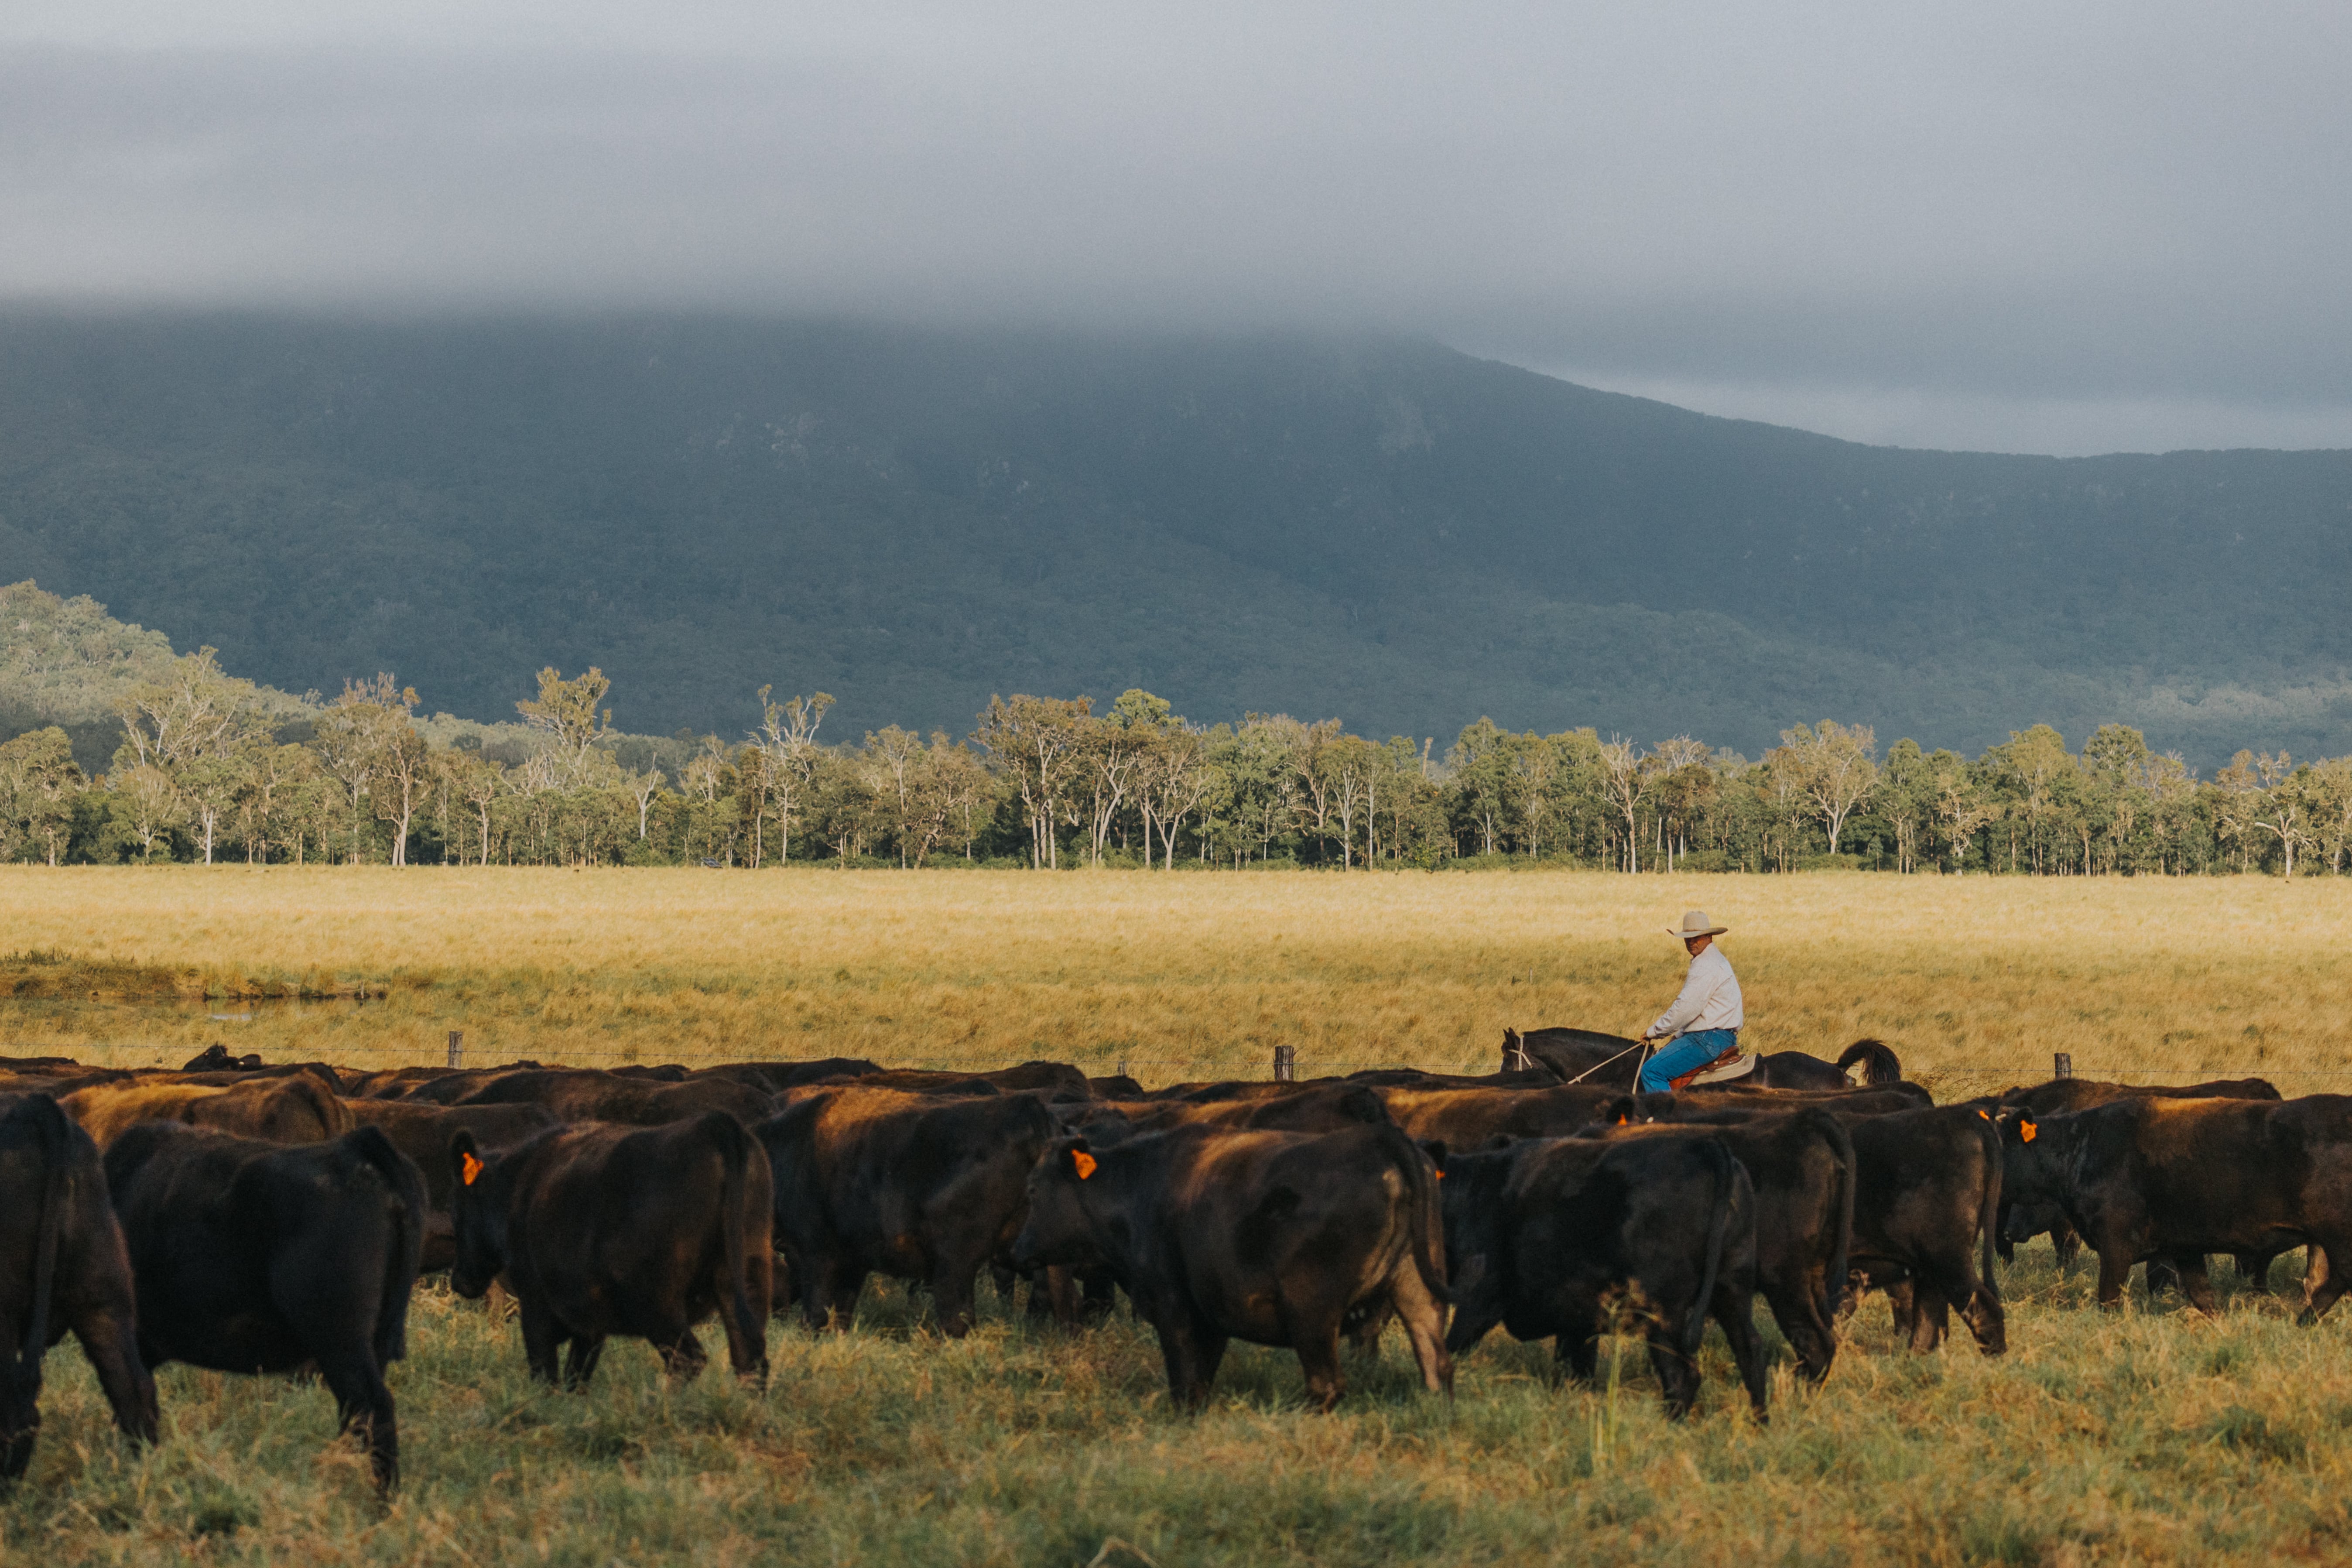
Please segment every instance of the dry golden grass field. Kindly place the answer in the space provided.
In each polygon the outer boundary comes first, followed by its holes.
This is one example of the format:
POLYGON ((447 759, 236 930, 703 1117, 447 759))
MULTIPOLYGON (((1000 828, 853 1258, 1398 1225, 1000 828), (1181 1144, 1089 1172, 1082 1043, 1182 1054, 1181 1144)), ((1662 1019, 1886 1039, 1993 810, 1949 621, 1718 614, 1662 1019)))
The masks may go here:
MULTIPOLYGON (((529 1386, 515 1328, 430 1286, 419 1289, 408 1358, 391 1372, 404 1433, 404 1488, 380 1513, 356 1454, 331 1447, 331 1402, 316 1385, 165 1369, 163 1444, 144 1456, 121 1447, 71 1344, 52 1354, 42 1443, 28 1479, 0 1502, 0 1563, 1184 1564, 1234 1563, 2019 1563, 2337 1560, 2352 1557, 2352 1308, 2305 1331, 2278 1305, 2236 1296, 2209 1322, 2167 1296, 2105 1316, 2038 1242, 2005 1275, 2012 1352, 1988 1362, 1962 1341, 1925 1358, 1895 1350, 1884 1302, 1867 1302, 1826 1386, 1808 1393, 1776 1370, 1770 1426, 1749 1422, 1712 1337, 1699 1415, 1669 1426, 1635 1354, 1615 1391, 1552 1384, 1548 1349, 1494 1337, 1464 1358, 1454 1403, 1419 1394, 1395 1336, 1333 1416, 1307 1415, 1294 1357, 1237 1345, 1204 1415, 1171 1414, 1151 1336, 1125 1317, 1078 1336, 1029 1329, 992 1297, 971 1339, 940 1342, 898 1289, 871 1294, 852 1333, 823 1339, 779 1321, 767 1393, 735 1388, 719 1371, 667 1392, 646 1346, 618 1342, 585 1395, 529 1386)), ((1264 1071, 1276 1044, 1297 1046, 1303 1073, 1374 1063, 1488 1068, 1505 1026, 1565 1022, 1626 1031, 1664 1005, 1684 962, 1661 928, 1694 904, 1727 922, 1757 1047, 1825 1051, 1874 1034, 1944 1091, 2045 1076, 2054 1049, 2088 1072, 2268 1073, 2289 1093, 2352 1088, 2352 889, 2337 881, 2035 881, 1843 876, 1654 879, 1532 873, 1394 876, 271 869, 0 871, 0 1050, 173 1062, 206 1045, 360 1064, 441 1058, 446 1030, 464 1029, 469 1062, 860 1055, 906 1066, 1057 1058, 1155 1079, 1264 1071)))
POLYGON ((1296 1046, 1303 1073, 1366 1064, 1490 1070, 1505 1027, 1563 1022, 1630 1033, 1670 1001, 1686 960, 1661 928, 1695 905, 1729 924, 1755 1047, 1831 1053, 1863 1035, 1887 1038, 1915 1074, 1958 1089, 1958 1069, 2036 1078, 2065 1049, 2082 1070, 2352 1074, 2352 880, 2035 879, 1876 876, 1626 878, 1594 874, 1226 874, 318 868, 0 869, 0 1049, 174 1064, 216 1038, 241 1051, 367 1064, 443 1060, 446 1031, 464 1030, 467 1060, 651 1061, 856 1055, 891 1065, 996 1065, 1045 1056, 1104 1071, 1122 1058, 1144 1080, 1265 1072, 1276 1045, 1296 1046))

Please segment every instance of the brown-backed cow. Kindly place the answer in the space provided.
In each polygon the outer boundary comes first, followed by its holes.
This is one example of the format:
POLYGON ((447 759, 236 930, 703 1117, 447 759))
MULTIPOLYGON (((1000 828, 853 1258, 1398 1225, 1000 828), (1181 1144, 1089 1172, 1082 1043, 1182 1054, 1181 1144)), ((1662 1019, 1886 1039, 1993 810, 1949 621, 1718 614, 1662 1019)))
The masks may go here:
POLYGON ((380 1491, 391 1489, 399 1470, 395 1410, 383 1368, 404 1354, 406 1314, 418 1264, 426 1207, 422 1175, 377 1129, 363 1128, 326 1142, 291 1148, 175 1123, 150 1121, 125 1131, 105 1153, 105 1173, 136 1280, 138 1340, 142 1359, 151 1369, 171 1361, 233 1373, 291 1372, 310 1363, 335 1395, 344 1429, 361 1428, 380 1491))
POLYGON ((771 1307, 771 1172, 758 1142, 730 1115, 718 1111, 654 1129, 595 1123, 555 1127, 502 1153, 487 1152, 469 1131, 457 1131, 450 1147, 457 1253, 450 1283, 460 1296, 478 1299, 501 1276, 516 1299, 529 1369, 541 1380, 578 1389, 592 1377, 608 1337, 618 1334, 648 1340, 674 1382, 691 1380, 708 1363, 693 1327, 715 1312, 721 1320, 735 1375, 764 1384, 769 1368, 764 1331, 771 1307))
POLYGON ((322 1142, 349 1132, 354 1124, 346 1105, 312 1077, 299 1075, 251 1079, 226 1087, 183 1084, 115 1084, 77 1090, 59 1101, 104 1150, 131 1127, 145 1121, 173 1121, 275 1143, 290 1145, 322 1142))
POLYGON ((1531 1089, 1444 1089, 1381 1088, 1378 1090, 1392 1119, 1418 1142, 1441 1142, 1454 1149, 1474 1148, 1496 1135, 1524 1138, 1570 1136, 1601 1117, 1602 1108, 1617 1098, 1615 1090, 1580 1084, 1531 1089))
POLYGON ((1392 1125, 1318 1135, 1184 1127, 1097 1148, 1082 1137, 1058 1140, 1028 1175, 1027 1215, 1012 1251, 1019 1267, 1107 1267, 1159 1335, 1173 1401, 1190 1408, 1204 1404, 1229 1340, 1286 1347, 1298 1354, 1311 1402, 1327 1412, 1345 1392, 1339 1338, 1350 1319, 1390 1310, 1405 1325, 1426 1389, 1452 1393, 1453 1367, 1443 1340, 1446 1289, 1436 1176, 1426 1155, 1392 1125))
POLYGON ((2316 1253, 2302 1321, 2316 1321, 2346 1289, 2352 1262, 2352 1096, 2318 1095, 2285 1101, 2131 1096, 2069 1114, 2037 1117, 2029 1110, 2006 1111, 2000 1119, 2010 1178, 2023 1203, 2054 1203, 2100 1259, 2099 1301, 2109 1308, 2117 1304, 2135 1262, 2160 1258, 2174 1265, 2190 1303, 2209 1314, 2216 1306, 2203 1260, 2208 1253, 2265 1254, 2305 1244, 2316 1253))
POLYGON ((138 1352, 133 1278, 96 1145, 46 1094, 0 1099, 0 1479, 20 1477, 28 1464, 37 1432, 44 1353, 70 1330, 99 1378, 118 1426, 134 1440, 152 1442, 158 1430, 155 1386, 138 1352))
POLYGON ((713 1112, 728 1113, 747 1126, 764 1119, 772 1110, 772 1097, 761 1089, 716 1078, 673 1083, 629 1079, 601 1071, 552 1068, 503 1073, 448 1103, 466 1105, 530 1104, 541 1106, 565 1122, 598 1121, 639 1126, 660 1126, 713 1112))
POLYGON ((803 1098, 755 1129, 774 1173, 774 1232, 810 1328, 846 1328, 868 1273, 920 1281, 933 1296, 941 1331, 959 1338, 971 1327, 977 1271, 1009 1245, 1021 1226, 1028 1173, 1060 1129, 1039 1098, 1027 1092, 957 1100, 856 1084, 795 1092, 803 1098))

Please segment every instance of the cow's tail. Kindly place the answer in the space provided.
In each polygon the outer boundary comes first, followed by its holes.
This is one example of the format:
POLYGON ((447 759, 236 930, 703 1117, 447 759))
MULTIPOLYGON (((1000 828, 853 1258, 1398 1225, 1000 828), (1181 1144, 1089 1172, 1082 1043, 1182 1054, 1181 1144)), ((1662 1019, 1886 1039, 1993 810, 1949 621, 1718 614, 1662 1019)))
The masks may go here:
POLYGON ((1873 1086, 1895 1084, 1902 1081, 1902 1066, 1895 1051, 1882 1041, 1874 1038, 1866 1038, 1855 1041, 1843 1052, 1835 1064, 1843 1073, 1858 1062, 1864 1065, 1864 1083, 1873 1086))
POLYGON ((1984 1288, 1999 1296, 1994 1266, 2004 1172, 2004 1156, 1998 1125, 1989 1118, 1974 1115, 1969 1120, 1979 1134, 1985 1159, 1982 1201, 1979 1215, 1980 1277, 1984 1288))
POLYGON ((1814 1107, 1801 1113, 1799 1124, 1818 1133, 1832 1148, 1838 1165, 1839 1192, 1835 1200, 1835 1241, 1830 1260, 1823 1310, 1833 1322, 1843 1300, 1849 1275, 1852 1235, 1858 1171, 1851 1137, 1843 1124, 1832 1113, 1814 1107))
MULTIPOLYGON (((741 1123, 730 1114, 713 1111, 703 1116, 702 1126, 720 1154, 723 1171, 720 1207, 723 1257, 730 1295, 730 1308, 739 1333, 754 1345, 765 1344, 766 1325, 753 1308, 749 1289, 749 1257, 744 1244, 751 1138, 741 1123)), ((772 1226, 772 1215, 761 1216, 772 1226)))
POLYGON ((1700 1348, 1728 1236, 1740 1168, 1727 1148, 1712 1137, 1696 1142, 1715 1167, 1716 1189, 1704 1267, 1697 1296, 1683 1332, 1683 1350, 1685 1356, 1695 1356, 1700 1348))
POLYGON ((27 1394, 38 1392, 41 1363, 47 1348, 49 1315, 71 1174, 74 1129, 53 1097, 45 1094, 29 1096, 15 1114, 33 1126, 45 1168, 38 1220, 31 1297, 24 1338, 16 1352, 15 1376, 27 1394))
POLYGON ((1443 1305, 1453 1306, 1458 1301, 1446 1279, 1442 1202, 1439 1196, 1435 1167, 1426 1152, 1391 1123, 1381 1133, 1395 1165, 1406 1179, 1408 1201, 1408 1246, 1416 1272, 1433 1298, 1443 1305))
POLYGON ((405 1321, 414 1284, 421 1264, 425 1193, 415 1163, 401 1154, 380 1127, 369 1123, 341 1136, 341 1144, 376 1172, 395 1201, 387 1207, 390 1237, 382 1277, 373 1344, 380 1366, 405 1355, 405 1321))

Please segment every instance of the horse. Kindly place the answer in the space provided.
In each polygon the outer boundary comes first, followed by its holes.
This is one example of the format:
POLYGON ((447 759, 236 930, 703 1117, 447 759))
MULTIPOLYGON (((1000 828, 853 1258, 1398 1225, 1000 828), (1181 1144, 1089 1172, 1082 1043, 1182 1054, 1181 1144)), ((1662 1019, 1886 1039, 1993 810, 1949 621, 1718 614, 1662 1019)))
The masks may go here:
MULTIPOLYGON (((1637 1039, 1585 1029, 1557 1026, 1520 1031, 1506 1029, 1501 1061, 1505 1072, 1540 1067, 1550 1070, 1565 1081, 1628 1088, 1633 1087, 1643 1053, 1637 1039)), ((1902 1082, 1902 1066, 1895 1051, 1879 1039, 1854 1041, 1833 1063, 1797 1050, 1760 1054, 1753 1070, 1722 1086, 1749 1089, 1839 1089, 1853 1087, 1848 1071, 1859 1064, 1864 1086, 1882 1086, 1902 1082)), ((1711 1086, 1694 1085, 1695 1092, 1711 1086)))

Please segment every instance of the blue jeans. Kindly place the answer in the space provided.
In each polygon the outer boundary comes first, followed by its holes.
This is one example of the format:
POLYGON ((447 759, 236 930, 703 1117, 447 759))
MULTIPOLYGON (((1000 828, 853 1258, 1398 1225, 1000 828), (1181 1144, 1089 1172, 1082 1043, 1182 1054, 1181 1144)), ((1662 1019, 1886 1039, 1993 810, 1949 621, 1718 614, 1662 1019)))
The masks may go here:
POLYGON ((1637 1085, 1638 1092, 1664 1092, 1669 1089, 1674 1078, 1696 1070, 1736 1047, 1738 1035, 1736 1030, 1718 1029, 1685 1033, 1656 1050, 1640 1068, 1637 1085))

